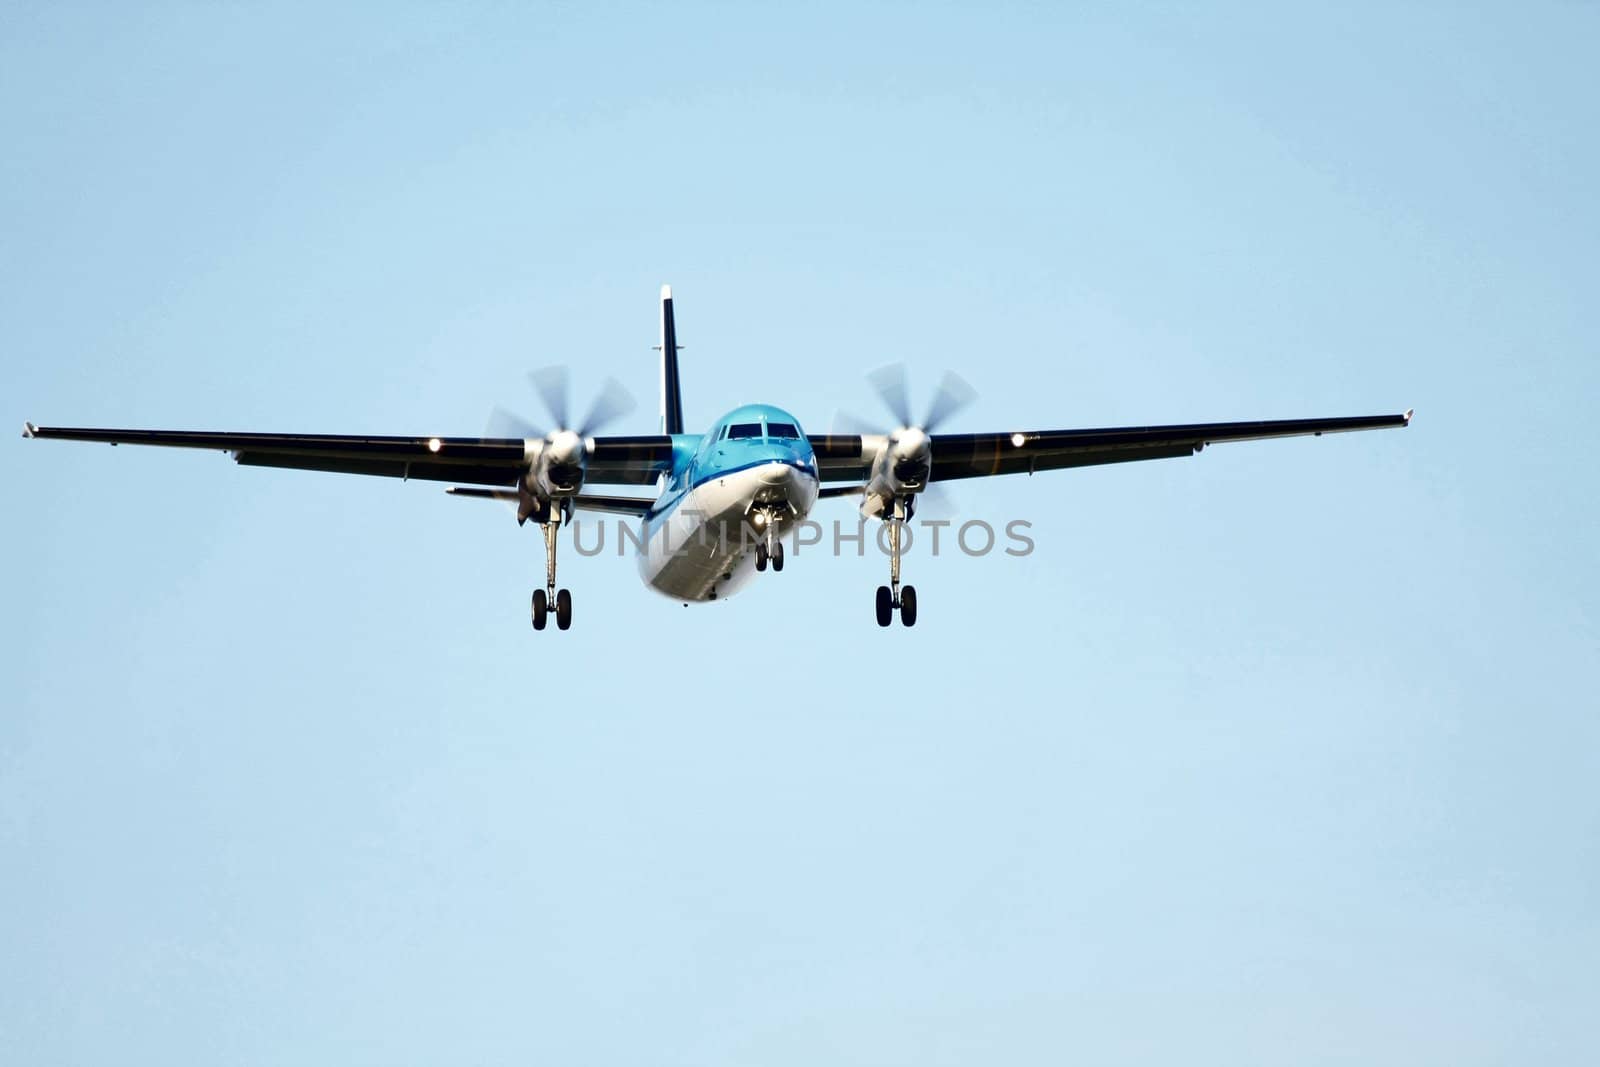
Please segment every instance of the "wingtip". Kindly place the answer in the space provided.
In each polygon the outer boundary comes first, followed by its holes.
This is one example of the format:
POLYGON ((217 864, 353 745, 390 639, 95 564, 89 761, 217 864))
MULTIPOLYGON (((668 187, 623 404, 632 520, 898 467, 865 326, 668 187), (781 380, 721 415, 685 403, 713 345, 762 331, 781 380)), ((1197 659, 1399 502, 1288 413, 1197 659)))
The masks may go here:
POLYGON ((31 421, 25 421, 22 436, 26 439, 31 439, 36 436, 37 428, 31 421))
POLYGON ((663 284, 660 291, 660 297, 663 301, 672 299, 672 292, 670 284, 663 284))
POLYGON ((1414 409, 1408 407, 1403 416, 1405 424, 1409 426, 1414 413, 1414 409))

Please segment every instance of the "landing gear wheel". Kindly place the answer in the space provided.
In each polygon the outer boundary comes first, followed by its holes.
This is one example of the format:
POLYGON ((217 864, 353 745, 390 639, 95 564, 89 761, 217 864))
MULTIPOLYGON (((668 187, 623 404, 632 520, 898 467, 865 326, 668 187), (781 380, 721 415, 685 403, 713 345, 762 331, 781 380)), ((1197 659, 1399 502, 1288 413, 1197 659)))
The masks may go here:
POLYGON ((891 622, 894 609, 891 592, 888 586, 879 586, 876 595, 876 614, 877 622, 880 627, 888 627, 891 622))
POLYGON ((532 625, 535 630, 542 630, 546 627, 548 605, 546 590, 538 589, 532 594, 532 625))
POLYGON ((767 568, 769 559, 767 549, 765 543, 758 543, 755 550, 756 556, 756 570, 763 573, 767 568))
POLYGON ((773 545, 770 555, 772 568, 775 571, 782 571, 785 559, 783 546, 780 542, 773 545))
POLYGON ((917 601, 915 587, 907 585, 902 587, 901 592, 900 613, 903 626, 910 627, 915 624, 917 616, 917 601))
POLYGON ((564 631, 570 628, 572 617, 572 602, 570 592, 564 588, 557 592, 555 609, 557 625, 559 629, 564 631))

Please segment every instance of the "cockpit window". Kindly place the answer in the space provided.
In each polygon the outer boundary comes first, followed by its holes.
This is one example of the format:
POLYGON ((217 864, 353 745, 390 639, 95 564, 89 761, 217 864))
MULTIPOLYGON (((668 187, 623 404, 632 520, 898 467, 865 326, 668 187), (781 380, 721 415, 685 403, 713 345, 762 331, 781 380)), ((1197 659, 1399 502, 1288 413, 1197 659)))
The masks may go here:
POLYGON ((793 424, 782 422, 772 422, 768 421, 767 427, 769 439, 796 439, 800 436, 797 427, 793 424))
POLYGON ((728 438, 733 439, 758 439, 762 437, 762 429, 760 423, 740 423, 729 426, 728 438))

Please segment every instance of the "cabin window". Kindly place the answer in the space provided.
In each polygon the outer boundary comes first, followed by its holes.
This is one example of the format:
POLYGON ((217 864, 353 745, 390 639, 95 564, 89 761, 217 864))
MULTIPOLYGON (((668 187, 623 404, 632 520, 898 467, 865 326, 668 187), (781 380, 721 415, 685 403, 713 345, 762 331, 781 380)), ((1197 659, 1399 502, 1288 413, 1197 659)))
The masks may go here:
POLYGON ((778 439, 798 439, 799 435, 798 429, 794 424, 782 422, 772 422, 768 421, 767 428, 769 438, 778 439))
POLYGON ((740 423, 729 426, 728 438, 733 439, 760 439, 762 435, 761 423, 740 423))

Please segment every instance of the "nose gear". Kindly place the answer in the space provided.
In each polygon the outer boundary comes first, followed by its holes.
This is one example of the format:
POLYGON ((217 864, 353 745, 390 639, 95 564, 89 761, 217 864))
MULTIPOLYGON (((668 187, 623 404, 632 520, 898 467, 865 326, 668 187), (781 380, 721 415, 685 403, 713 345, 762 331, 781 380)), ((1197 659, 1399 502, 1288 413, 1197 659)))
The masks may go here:
POLYGON ((778 532, 778 507, 762 507, 754 512, 755 523, 761 529, 762 539, 755 545, 756 569, 759 573, 766 571, 769 565, 774 572, 782 572, 785 560, 784 549, 781 537, 778 532))

